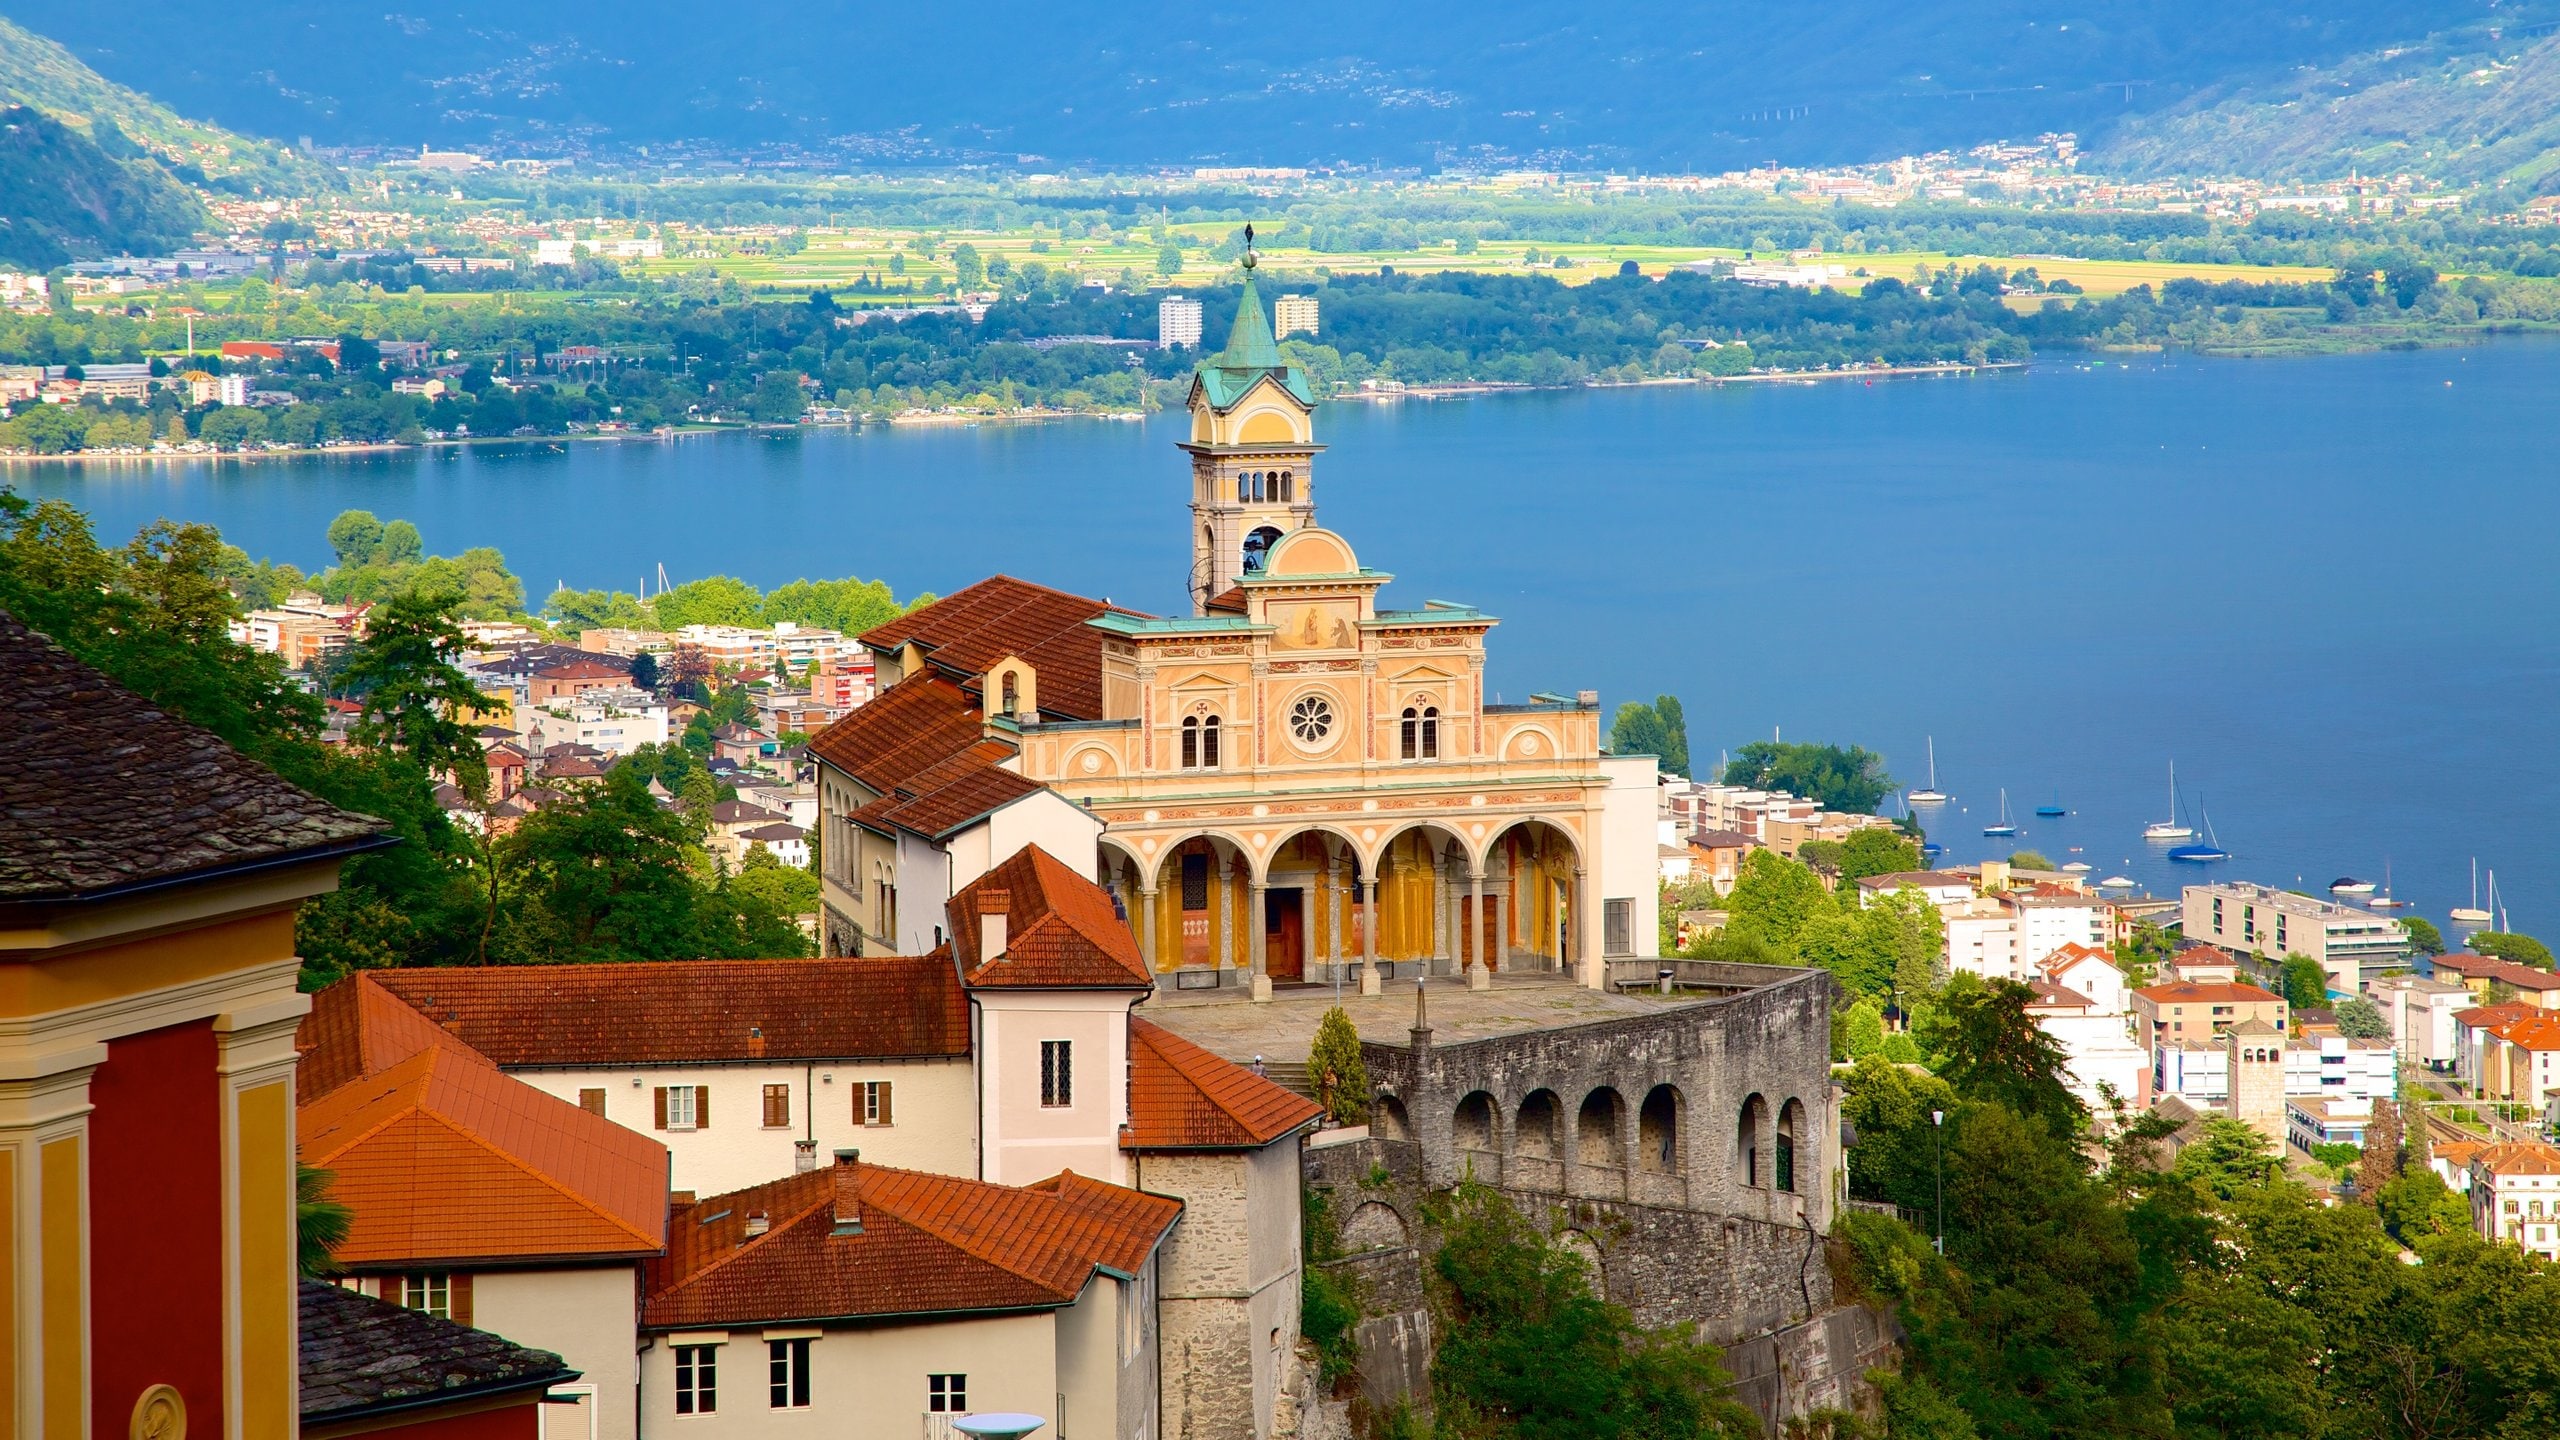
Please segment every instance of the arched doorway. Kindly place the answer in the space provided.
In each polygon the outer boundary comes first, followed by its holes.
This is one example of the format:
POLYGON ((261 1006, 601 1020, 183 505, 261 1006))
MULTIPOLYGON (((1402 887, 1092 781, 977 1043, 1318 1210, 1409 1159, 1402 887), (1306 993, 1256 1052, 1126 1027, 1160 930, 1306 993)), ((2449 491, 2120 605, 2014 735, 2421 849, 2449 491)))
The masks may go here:
POLYGON ((1569 969, 1575 937, 1572 932, 1577 874, 1584 869, 1580 845, 1570 832, 1550 821, 1531 819, 1515 823, 1497 835, 1487 849, 1485 867, 1489 897, 1488 945, 1498 967, 1554 972, 1569 969))
POLYGON ((1244 538, 1242 545, 1241 563, 1242 573, 1248 575, 1260 574, 1264 568, 1270 548, 1282 538, 1282 532, 1276 527, 1266 525, 1255 529, 1244 538))
POLYGON ((1266 972, 1276 982, 1299 980, 1326 982, 1355 978, 1363 951, 1368 915, 1361 888, 1364 866, 1357 847, 1346 834, 1316 826, 1293 834, 1274 845, 1264 865, 1265 899, 1264 951, 1266 972))
POLYGON ((1433 974, 1454 973, 1463 937, 1469 873, 1468 850, 1456 832, 1437 823, 1421 822, 1394 833, 1381 848, 1377 861, 1379 952, 1391 975, 1415 973, 1426 968, 1433 974))

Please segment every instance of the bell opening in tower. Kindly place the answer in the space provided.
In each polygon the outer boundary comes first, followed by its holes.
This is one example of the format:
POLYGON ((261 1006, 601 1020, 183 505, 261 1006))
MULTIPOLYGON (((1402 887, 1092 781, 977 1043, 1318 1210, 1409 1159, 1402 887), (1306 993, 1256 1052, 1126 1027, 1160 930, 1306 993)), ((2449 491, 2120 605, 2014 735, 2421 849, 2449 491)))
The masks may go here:
POLYGON ((1245 574, 1260 574, 1264 569, 1269 549, 1281 538, 1282 532, 1276 527, 1266 525, 1258 528, 1246 536, 1242 548, 1242 569, 1245 574))

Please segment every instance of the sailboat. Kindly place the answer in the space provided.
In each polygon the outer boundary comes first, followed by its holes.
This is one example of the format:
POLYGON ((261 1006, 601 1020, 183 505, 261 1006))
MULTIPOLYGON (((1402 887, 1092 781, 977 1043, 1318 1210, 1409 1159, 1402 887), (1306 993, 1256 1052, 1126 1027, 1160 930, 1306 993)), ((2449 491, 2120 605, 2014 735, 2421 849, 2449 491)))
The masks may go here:
POLYGON ((2195 831, 2178 820, 2178 799, 2173 760, 2170 766, 2170 803, 2169 818, 2146 826, 2142 836, 2147 840, 2170 841, 2193 839, 2195 831))
POLYGON ((2167 853, 2167 859, 2179 862, 2204 863, 2223 861, 2231 858, 2230 853, 2221 847, 2214 833, 2209 814, 2200 803, 2199 810, 2206 837, 2206 841, 2172 846, 2167 853))
POLYGON ((2052 802, 2037 806, 2034 813, 2038 816, 2048 818, 2065 816, 2070 812, 2059 802, 2058 791, 2052 802))
POLYGON ((2011 817, 2006 799, 2005 788, 2000 791, 1999 816, 1995 824, 1985 826, 1982 833, 1986 836, 2006 836, 2015 835, 2018 831, 2018 827, 2011 817))
POLYGON ((1907 797, 1908 803, 1916 805, 1944 804, 1948 797, 1938 789, 1934 766, 1934 737, 1930 736, 1927 741, 1928 761, 1928 782, 1923 788, 1910 792, 1907 797))
POLYGON ((2466 907, 2456 907, 2448 912, 2449 918, 2457 924, 2484 925, 2493 920, 2492 912, 2480 906, 2479 879, 2479 868, 2476 855, 2472 860, 2472 903, 2466 907))

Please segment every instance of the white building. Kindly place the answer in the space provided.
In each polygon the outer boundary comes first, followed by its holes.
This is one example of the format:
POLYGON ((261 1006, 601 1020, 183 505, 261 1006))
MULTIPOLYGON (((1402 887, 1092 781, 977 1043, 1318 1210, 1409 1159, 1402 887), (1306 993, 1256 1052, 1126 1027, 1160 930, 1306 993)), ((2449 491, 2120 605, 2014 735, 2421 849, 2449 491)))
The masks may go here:
POLYGON ((2246 881, 2185 887, 2182 893, 2182 929, 2185 939, 2205 942, 2234 953, 2278 961, 2291 954, 2306 955, 2322 964, 2333 994, 2359 994, 2387 971, 2409 966, 2411 951, 2406 930, 2399 922, 2363 909, 2246 881))
POLYGON ((536 265, 571 265, 576 259, 577 244, 574 240, 545 238, 537 240, 535 260, 536 265))
POLYGON ((1274 302, 1273 326, 1275 339, 1285 339, 1294 333, 1302 333, 1312 337, 1317 335, 1319 326, 1319 301, 1314 294, 1279 295, 1274 302))
MULTIPOLYGON (((2397 1094, 2396 1052, 2388 1039, 2357 1039, 2332 1035, 2292 1039, 2285 1043, 2283 1070, 2284 1095, 2289 1098, 2393 1099, 2397 1094)), ((2229 1094, 2228 1047, 2223 1039, 2163 1040, 2154 1051, 2152 1086, 2156 1095, 2177 1094, 2200 1110, 2224 1106, 2229 1094)))
POLYGON ((572 743, 590 746, 609 755, 626 756, 643 745, 663 745, 669 738, 667 705, 652 693, 627 686, 596 689, 522 708, 527 745, 536 753, 557 744, 572 743))
POLYGON ((1203 335, 1203 305, 1198 299, 1169 294, 1159 302, 1159 347, 1165 349, 1182 348, 1199 349, 1203 335))
POLYGON ((2040 977, 2029 982, 2036 993, 2027 1013, 2064 1051, 2068 1086, 2094 1117, 2109 1115, 2109 1094, 2133 1110, 2144 1108, 2149 1100, 2149 1057, 2130 1035, 2125 977, 2102 953, 2076 950, 2058 954, 2039 967, 2040 977))
POLYGON ((2485 1239, 2510 1243, 2546 1259, 2560 1260, 2560 1149, 2537 1141, 2489 1145, 2473 1158, 2470 1166, 2472 1207, 2476 1232, 2485 1239))
POLYGON ((2460 1028, 2454 1016, 2474 1003, 2467 986, 2408 974, 2380 977, 2370 986, 2370 997, 2383 1012, 2403 1061, 2441 1073, 2457 1070, 2461 1055, 2460 1028))
POLYGON ((714 665, 724 668, 770 670, 779 662, 798 675, 813 662, 825 664, 859 650, 858 644, 834 630, 781 622, 769 628, 695 624, 681 627, 667 637, 671 647, 682 644, 700 650, 714 665))

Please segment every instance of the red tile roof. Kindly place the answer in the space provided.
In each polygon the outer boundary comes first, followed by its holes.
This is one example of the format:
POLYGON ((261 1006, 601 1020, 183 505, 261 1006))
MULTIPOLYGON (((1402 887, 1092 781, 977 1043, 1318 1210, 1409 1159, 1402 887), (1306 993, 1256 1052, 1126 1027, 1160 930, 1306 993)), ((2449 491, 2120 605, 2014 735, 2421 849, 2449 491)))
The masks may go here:
POLYGON ((1001 575, 982 581, 861 635, 861 643, 875 650, 893 650, 912 642, 920 647, 936 671, 973 689, 988 668, 1011 654, 1030 665, 1036 673, 1039 708, 1044 717, 1069 720, 1102 719, 1101 654, 1103 635, 1085 623, 1107 612, 1140 613, 1001 575))
POLYGON ((2458 1024, 2475 1029, 2491 1029, 2537 1013, 2536 1007, 2520 1002, 2506 1002, 2501 1004, 2473 1007, 2454 1012, 2453 1017, 2458 1024))
POLYGON ((359 1267, 502 1259, 633 1256, 657 1252, 664 1243, 668 1160, 661 1144, 505 1075, 484 1059, 450 1040, 428 1045, 386 1069, 340 1086, 298 1112, 302 1162, 332 1171, 331 1196, 353 1212, 348 1237, 333 1253, 340 1264, 359 1267))
POLYGON ((820 731, 810 742, 811 753, 849 774, 876 793, 886 796, 915 776, 971 748, 985 739, 983 721, 958 686, 934 674, 907 677, 820 731))
POLYGON ((2279 1001, 2281 997, 2254 985, 2229 982, 2189 982, 2179 981, 2139 988, 2135 993, 2156 1003, 2178 1003, 2223 1002, 2262 1003, 2279 1001))
POLYGON ((1129 1120, 1119 1143, 1126 1150, 1260 1148, 1314 1122, 1324 1113, 1319 1105, 1158 1026, 1133 1017, 1129 1026, 1130 1057, 1129 1120))
POLYGON ((1130 930, 1107 891, 1032 844, 959 890, 946 907, 952 940, 940 954, 959 957, 964 983, 973 988, 1151 988, 1154 978, 1130 930), (1001 893, 1007 918, 1005 944, 997 958, 980 964, 981 897, 1001 893))
POLYGON ((964 1056, 970 1043, 966 1001, 947 957, 869 957, 777 960, 715 960, 382 970, 366 976, 499 1065, 517 1067, 964 1056))
POLYGON ((1001 767, 1014 753, 1010 745, 986 739, 909 778, 846 817, 853 823, 883 835, 899 829, 937 841, 1006 805, 1041 792, 1047 787, 1001 767))
POLYGON ((2529 1051, 2560 1051, 2560 1016, 2537 1010, 2528 1015, 2500 1024, 2491 1032, 2510 1045, 2529 1051))
POLYGON ((436 1044, 451 1042, 443 1030, 375 981, 372 972, 360 972, 315 994, 312 1008, 297 1027, 297 1090, 300 1102, 306 1105, 364 1076, 387 1069, 436 1044))
POLYGON ((2471 1163, 2475 1170, 2492 1176, 2515 1175, 2560 1175, 2560 1149, 2543 1142, 2504 1142, 2488 1146, 2474 1156, 2471 1163))
POLYGON ((1064 1306, 1073 1302, 1097 1272, 1136 1274, 1181 1214, 1181 1202, 1065 1173, 1034 1186, 1016 1187, 857 1163, 843 1163, 694 1203, 672 1214, 667 1254, 649 1265, 642 1324, 647 1330, 1064 1306), (767 1228, 751 1236, 750 1220, 758 1217, 767 1228))
POLYGON ((2052 952, 2040 962, 2038 968, 2049 977, 2068 969, 2085 960, 2095 959, 2114 967, 2114 958, 2110 951, 2101 948, 2075 943, 2067 943, 2052 952))

